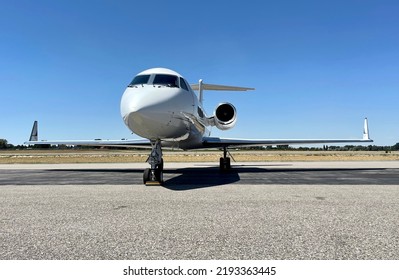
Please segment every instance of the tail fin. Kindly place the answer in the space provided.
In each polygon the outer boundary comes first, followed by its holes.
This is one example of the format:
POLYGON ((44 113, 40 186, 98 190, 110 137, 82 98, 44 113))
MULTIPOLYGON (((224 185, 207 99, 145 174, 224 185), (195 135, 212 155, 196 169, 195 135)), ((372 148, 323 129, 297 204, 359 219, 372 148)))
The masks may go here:
POLYGON ((29 140, 30 141, 38 141, 38 123, 39 122, 35 121, 34 122, 31 133, 29 140))

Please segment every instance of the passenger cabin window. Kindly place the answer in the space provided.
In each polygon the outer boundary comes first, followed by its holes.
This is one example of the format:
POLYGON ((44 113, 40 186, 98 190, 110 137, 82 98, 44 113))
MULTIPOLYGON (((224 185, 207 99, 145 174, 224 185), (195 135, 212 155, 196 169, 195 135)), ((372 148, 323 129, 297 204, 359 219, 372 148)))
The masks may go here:
POLYGON ((187 91, 189 91, 188 88, 187 84, 186 83, 183 78, 180 77, 180 84, 181 88, 187 91))
POLYGON ((150 77, 150 75, 139 75, 138 77, 137 75, 129 85, 129 87, 136 85, 147 84, 150 77))
POLYGON ((154 78, 153 84, 156 85, 164 85, 170 87, 179 87, 178 84, 178 77, 173 75, 159 74, 157 74, 154 78))

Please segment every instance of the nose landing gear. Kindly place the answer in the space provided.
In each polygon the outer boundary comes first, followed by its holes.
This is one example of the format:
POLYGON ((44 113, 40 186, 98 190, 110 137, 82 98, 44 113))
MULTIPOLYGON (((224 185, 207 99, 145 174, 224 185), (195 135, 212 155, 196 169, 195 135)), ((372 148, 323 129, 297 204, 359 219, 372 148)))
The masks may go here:
MULTIPOLYGON (((163 176, 164 162, 162 156, 162 151, 161 142, 162 141, 158 140, 152 143, 152 150, 147 161, 151 167, 144 170, 143 177, 143 183, 148 186, 157 185, 161 185, 165 182, 163 180, 163 176)), ((223 157, 220 158, 220 171, 227 171, 231 169, 231 157, 234 161, 234 159, 230 153, 228 152, 227 147, 223 147, 223 157), (229 153, 230 157, 227 157, 229 153)))
POLYGON ((162 185, 163 183, 163 169, 164 163, 162 157, 162 153, 161 142, 162 141, 158 140, 154 143, 152 143, 152 150, 148 159, 147 162, 149 162, 151 167, 144 170, 143 177, 143 183, 148 186, 151 185, 162 185))

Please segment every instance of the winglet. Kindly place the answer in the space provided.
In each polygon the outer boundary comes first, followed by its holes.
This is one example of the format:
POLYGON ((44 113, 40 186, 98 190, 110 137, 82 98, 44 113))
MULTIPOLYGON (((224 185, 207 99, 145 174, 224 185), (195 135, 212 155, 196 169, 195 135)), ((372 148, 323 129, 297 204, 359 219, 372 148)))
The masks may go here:
POLYGON ((30 141, 38 141, 38 123, 39 122, 35 121, 34 122, 31 133, 29 140, 30 141))
POLYGON ((363 139, 364 140, 371 140, 369 136, 368 120, 369 119, 365 118, 364 123, 363 139))

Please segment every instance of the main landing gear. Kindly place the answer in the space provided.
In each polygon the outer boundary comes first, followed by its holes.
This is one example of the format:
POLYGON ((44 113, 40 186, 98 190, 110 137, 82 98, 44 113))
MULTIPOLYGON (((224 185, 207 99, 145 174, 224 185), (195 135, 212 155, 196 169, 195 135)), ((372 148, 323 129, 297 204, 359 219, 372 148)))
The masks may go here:
MULTIPOLYGON (((227 156, 228 152, 227 147, 223 147, 223 157, 220 158, 220 171, 227 171, 231 169, 231 164, 230 157, 227 156)), ((230 156, 232 155, 229 152, 230 156)))
POLYGON ((163 173, 164 163, 162 157, 162 151, 161 144, 160 140, 158 140, 154 143, 152 143, 152 150, 149 157, 147 161, 150 164, 151 168, 148 168, 144 170, 143 179, 143 183, 148 186, 149 185, 162 185, 163 183, 163 173))

